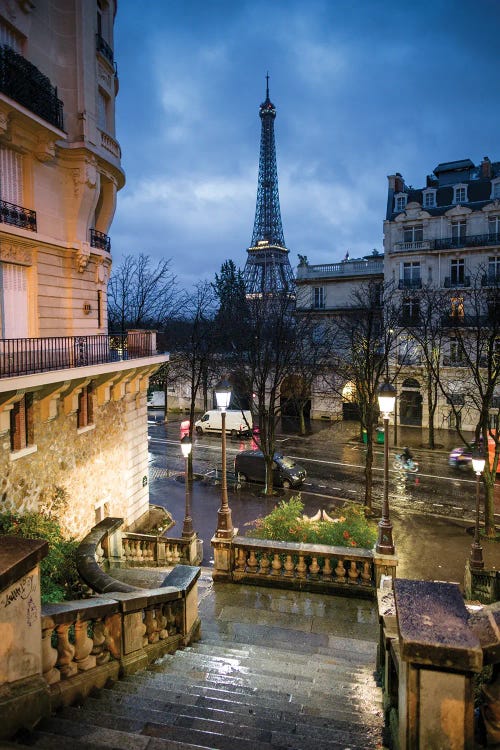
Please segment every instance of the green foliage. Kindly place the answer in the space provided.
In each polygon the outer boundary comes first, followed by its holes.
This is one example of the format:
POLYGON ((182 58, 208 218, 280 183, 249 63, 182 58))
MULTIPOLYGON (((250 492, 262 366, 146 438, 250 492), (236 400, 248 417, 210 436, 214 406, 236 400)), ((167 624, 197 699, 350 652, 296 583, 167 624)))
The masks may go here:
POLYGON ((334 522, 328 521, 312 521, 304 520, 303 515, 304 505, 298 496, 294 496, 288 501, 282 500, 270 514, 263 518, 257 519, 254 530, 249 532, 249 536, 277 541, 296 542, 371 549, 375 543, 377 535, 377 528, 375 524, 367 520, 361 507, 356 505, 350 505, 343 508, 341 514, 334 522))
POLYGON ((58 521, 41 513, 28 513, 21 515, 13 513, 0 513, 0 534, 11 535, 18 535, 24 538, 35 539, 42 539, 48 542, 49 548, 48 555, 40 562, 41 580, 41 595, 42 603, 58 602, 67 599, 82 598, 83 591, 76 567, 76 551, 79 544, 76 540, 64 537, 58 521))

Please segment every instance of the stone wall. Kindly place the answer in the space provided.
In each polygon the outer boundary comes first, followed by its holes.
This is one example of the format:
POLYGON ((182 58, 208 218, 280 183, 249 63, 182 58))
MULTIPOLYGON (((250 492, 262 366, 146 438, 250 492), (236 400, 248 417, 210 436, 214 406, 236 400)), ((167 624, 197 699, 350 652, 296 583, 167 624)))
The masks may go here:
POLYGON ((11 510, 22 512, 50 509, 54 499, 68 500, 64 509, 64 502, 58 515, 65 532, 80 538, 102 517, 110 515, 124 518, 127 526, 148 511, 148 487, 143 478, 148 476, 148 449, 145 387, 133 393, 124 393, 122 398, 109 400, 102 404, 94 401, 94 424, 78 430, 76 412, 66 414, 61 401, 58 406, 57 415, 49 421, 42 421, 39 394, 34 393, 34 438, 37 450, 13 459, 8 432, 0 435, 0 511, 11 510))

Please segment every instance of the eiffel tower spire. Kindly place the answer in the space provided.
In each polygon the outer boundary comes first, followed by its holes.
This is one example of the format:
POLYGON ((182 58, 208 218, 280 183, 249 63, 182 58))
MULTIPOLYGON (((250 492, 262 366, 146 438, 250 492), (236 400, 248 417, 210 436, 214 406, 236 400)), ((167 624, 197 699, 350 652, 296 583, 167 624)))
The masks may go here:
POLYGON ((279 198, 274 129, 274 122, 276 115, 276 109, 269 96, 269 75, 266 75, 266 99, 260 106, 259 115, 261 119, 261 131, 259 171, 255 219, 252 238, 243 275, 247 294, 253 295, 265 293, 292 292, 294 287, 294 279, 283 234, 279 198))

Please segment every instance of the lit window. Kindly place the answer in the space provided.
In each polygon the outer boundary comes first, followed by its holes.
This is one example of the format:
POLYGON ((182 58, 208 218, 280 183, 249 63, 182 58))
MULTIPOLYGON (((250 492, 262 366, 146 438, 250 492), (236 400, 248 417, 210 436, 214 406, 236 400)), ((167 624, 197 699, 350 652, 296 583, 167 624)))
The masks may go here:
POLYGON ((324 287, 314 287, 314 308, 319 309, 325 309, 325 291, 324 287))
POLYGON ((25 394, 21 399, 14 404, 10 414, 10 433, 11 451, 17 451, 22 450, 33 444, 34 440, 33 429, 33 398, 32 394, 25 394))
POLYGON ((83 387, 78 397, 77 424, 78 428, 86 427, 93 424, 93 394, 92 385, 87 385, 89 386, 83 387))
POLYGON ((406 207, 407 199, 407 195, 405 194, 397 194, 395 197, 395 212, 399 212, 403 211, 406 207))
POLYGON ((464 302, 462 297, 455 297, 451 299, 451 317, 456 318, 464 318, 464 302))
POLYGON ((461 204, 467 202, 467 185, 455 185, 454 188, 454 197, 453 202, 456 204, 461 204))

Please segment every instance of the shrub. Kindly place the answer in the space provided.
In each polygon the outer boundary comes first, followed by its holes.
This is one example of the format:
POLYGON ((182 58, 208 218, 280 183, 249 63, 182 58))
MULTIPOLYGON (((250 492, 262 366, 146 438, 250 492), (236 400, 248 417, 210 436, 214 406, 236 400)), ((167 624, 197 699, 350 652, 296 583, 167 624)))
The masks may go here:
POLYGON ((79 543, 71 538, 65 538, 57 520, 41 513, 27 513, 22 515, 13 513, 0 513, 0 534, 13 535, 18 535, 24 538, 37 539, 42 539, 48 542, 49 548, 48 555, 40 562, 41 594, 42 603, 57 602, 67 599, 81 598, 83 594, 83 588, 79 578, 76 566, 76 551, 79 543))
POLYGON ((377 528, 375 524, 367 520, 361 507, 353 504, 349 505, 342 509, 342 514, 334 522, 328 521, 308 521, 302 517, 304 506, 299 497, 295 496, 288 501, 283 500, 266 517, 257 519, 255 523, 255 529, 251 530, 248 535, 256 538, 282 541, 321 544, 333 546, 373 548, 377 537, 377 528))

